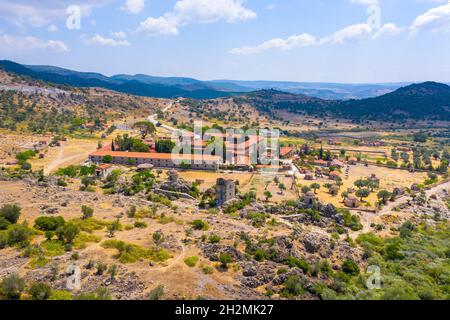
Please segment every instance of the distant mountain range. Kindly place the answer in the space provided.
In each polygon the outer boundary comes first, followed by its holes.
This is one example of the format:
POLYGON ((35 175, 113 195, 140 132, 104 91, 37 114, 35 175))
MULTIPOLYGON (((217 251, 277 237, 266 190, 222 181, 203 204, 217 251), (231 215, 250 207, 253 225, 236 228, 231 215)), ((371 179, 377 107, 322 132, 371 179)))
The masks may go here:
POLYGON ((143 75, 117 75, 109 77, 96 73, 78 72, 51 66, 31 66, 23 65, 10 61, 2 60, 0 65, 5 71, 57 84, 78 87, 99 87, 139 96, 144 96, 162 98, 171 98, 182 97, 196 99, 204 99, 231 98, 237 103, 246 103, 250 104, 262 112, 271 113, 275 110, 285 110, 291 112, 322 116, 329 115, 351 119, 392 120, 411 119, 450 120, 450 87, 446 84, 431 82, 416 84, 343 84, 281 82, 259 81, 235 81, 229 80, 207 81, 200 81, 195 79, 175 77, 168 78, 143 75))
POLYGON ((233 98, 236 103, 248 103, 264 113, 272 113, 279 110, 310 115, 342 117, 347 119, 364 120, 379 120, 392 121, 408 119, 427 120, 439 120, 450 121, 450 86, 440 83, 430 82, 409 85, 378 97, 356 100, 326 100, 318 98, 272 90, 263 90, 250 93, 233 98))
POLYGON ((80 87, 100 87, 134 95, 167 98, 183 97, 187 98, 204 99, 223 97, 260 90, 271 89, 298 94, 303 94, 324 99, 344 100, 353 99, 360 99, 374 97, 389 93, 410 83, 374 84, 351 84, 317 83, 286 82, 274 81, 245 81, 225 80, 203 81, 190 78, 174 77, 157 77, 140 74, 136 75, 127 75, 123 74, 110 77, 97 73, 79 72, 52 66, 33 66, 19 64, 11 61, 3 60, 0 65, 4 70, 57 84, 69 85, 80 87))

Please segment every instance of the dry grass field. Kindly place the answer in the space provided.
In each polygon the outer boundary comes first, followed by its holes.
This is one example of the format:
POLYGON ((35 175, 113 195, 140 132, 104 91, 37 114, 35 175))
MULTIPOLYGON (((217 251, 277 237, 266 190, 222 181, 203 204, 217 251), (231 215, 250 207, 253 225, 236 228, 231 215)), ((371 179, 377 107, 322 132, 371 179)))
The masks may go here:
MULTIPOLYGON (((358 189, 354 185, 355 180, 362 179, 369 177, 374 173, 380 180, 380 190, 385 189, 392 192, 395 187, 403 187, 408 188, 415 183, 423 183, 427 177, 427 173, 411 173, 405 170, 398 170, 374 166, 369 165, 368 168, 361 164, 354 166, 350 166, 349 174, 347 179, 344 174, 342 174, 343 184, 339 194, 335 196, 330 195, 324 185, 327 183, 333 183, 327 178, 319 179, 315 181, 307 181, 303 179, 298 179, 297 181, 301 186, 306 185, 308 186, 316 182, 321 184, 321 188, 317 191, 319 199, 325 203, 331 203, 338 207, 344 207, 340 193, 350 188, 358 189)), ((372 206, 373 208, 377 200, 377 190, 368 197, 364 200, 372 206)))

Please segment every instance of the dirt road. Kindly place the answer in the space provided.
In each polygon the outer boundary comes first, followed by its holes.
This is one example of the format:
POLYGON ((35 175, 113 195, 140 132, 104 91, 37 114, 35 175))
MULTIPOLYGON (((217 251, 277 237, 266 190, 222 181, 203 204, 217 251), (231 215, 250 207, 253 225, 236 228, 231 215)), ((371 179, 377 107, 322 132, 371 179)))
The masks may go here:
MULTIPOLYGON (((412 200, 412 197, 408 196, 404 196, 399 198, 393 202, 388 203, 379 213, 379 215, 387 214, 389 213, 395 208, 412 200)), ((430 189, 425 191, 427 197, 429 197, 434 194, 436 194, 443 191, 444 190, 450 190, 450 181, 441 184, 430 189)))

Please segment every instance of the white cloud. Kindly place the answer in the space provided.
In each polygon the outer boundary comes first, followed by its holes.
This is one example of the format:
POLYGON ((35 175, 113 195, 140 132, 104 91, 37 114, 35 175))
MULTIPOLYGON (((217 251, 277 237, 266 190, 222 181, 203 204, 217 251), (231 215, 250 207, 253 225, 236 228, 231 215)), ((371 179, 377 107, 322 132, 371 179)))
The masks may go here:
POLYGON ((291 36, 286 39, 273 39, 265 42, 260 45, 256 46, 249 46, 238 48, 232 49, 231 53, 239 55, 260 54, 267 50, 272 49, 276 49, 287 50, 299 47, 306 47, 318 44, 316 38, 310 35, 305 33, 305 34, 291 36))
POLYGON ((114 47, 123 46, 128 46, 131 44, 126 40, 120 40, 111 38, 107 38, 102 36, 98 34, 97 34, 92 37, 84 41, 88 45, 93 45, 110 46, 114 47))
POLYGON ((399 34, 404 28, 397 27, 395 24, 389 23, 376 30, 372 29, 368 24, 357 24, 346 27, 330 35, 319 40, 314 36, 306 33, 298 35, 291 36, 285 39, 273 39, 256 46, 247 46, 231 49, 230 53, 238 55, 243 55, 260 54, 270 49, 287 50, 302 47, 330 45, 341 45, 349 41, 368 40, 372 40, 391 37, 399 34))
POLYGON ((434 31, 450 31, 450 0, 447 4, 436 7, 429 10, 423 14, 418 16, 413 23, 410 28, 412 33, 417 33, 418 31, 426 29, 434 31))
POLYGON ((224 21, 231 23, 253 19, 256 17, 256 13, 244 6, 244 0, 178 0, 171 11, 158 18, 150 17, 140 24, 138 31, 153 35, 159 34, 166 35, 178 35, 180 27, 195 23, 213 23, 219 21, 224 21))
POLYGON ((162 17, 157 18, 149 17, 139 25, 138 32, 142 32, 151 35, 178 35, 179 33, 176 21, 174 21, 170 18, 162 17))
POLYGON ((121 9, 129 13, 133 14, 137 14, 141 12, 144 8, 145 4, 145 1, 143 0, 126 0, 126 1, 123 7, 121 7, 121 9))
POLYGON ((399 27, 395 24, 391 23, 388 23, 384 25, 373 35, 372 39, 382 39, 392 37, 397 35, 401 33, 405 28, 401 27, 399 27))
POLYGON ((366 38, 372 33, 372 28, 367 24, 355 24, 357 25, 352 25, 344 28, 336 32, 330 36, 325 38, 321 40, 321 43, 342 44, 350 40, 361 39, 366 38))
POLYGON ((61 41, 57 40, 45 40, 38 38, 30 36, 21 37, 13 36, 6 34, 0 34, 0 49, 5 52, 18 51, 48 50, 56 52, 69 52, 69 49, 65 43, 61 41))
POLYGON ((126 33, 122 31, 118 31, 120 32, 113 32, 113 36, 119 39, 125 39, 126 37, 126 33))

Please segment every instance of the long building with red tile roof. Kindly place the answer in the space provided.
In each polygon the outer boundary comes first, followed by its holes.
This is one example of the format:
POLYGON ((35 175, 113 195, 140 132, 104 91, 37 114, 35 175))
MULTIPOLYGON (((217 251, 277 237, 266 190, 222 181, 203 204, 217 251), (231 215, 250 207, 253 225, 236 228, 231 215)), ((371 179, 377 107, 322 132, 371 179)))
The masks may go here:
POLYGON ((95 152, 89 155, 90 160, 95 163, 102 163, 106 159, 104 158, 110 156, 113 164, 132 165, 151 164, 155 167, 164 168, 182 168, 189 164, 191 169, 208 170, 218 170, 221 163, 221 158, 216 156, 191 154, 187 155, 167 153, 151 153, 129 152, 114 151, 102 149, 95 152))

